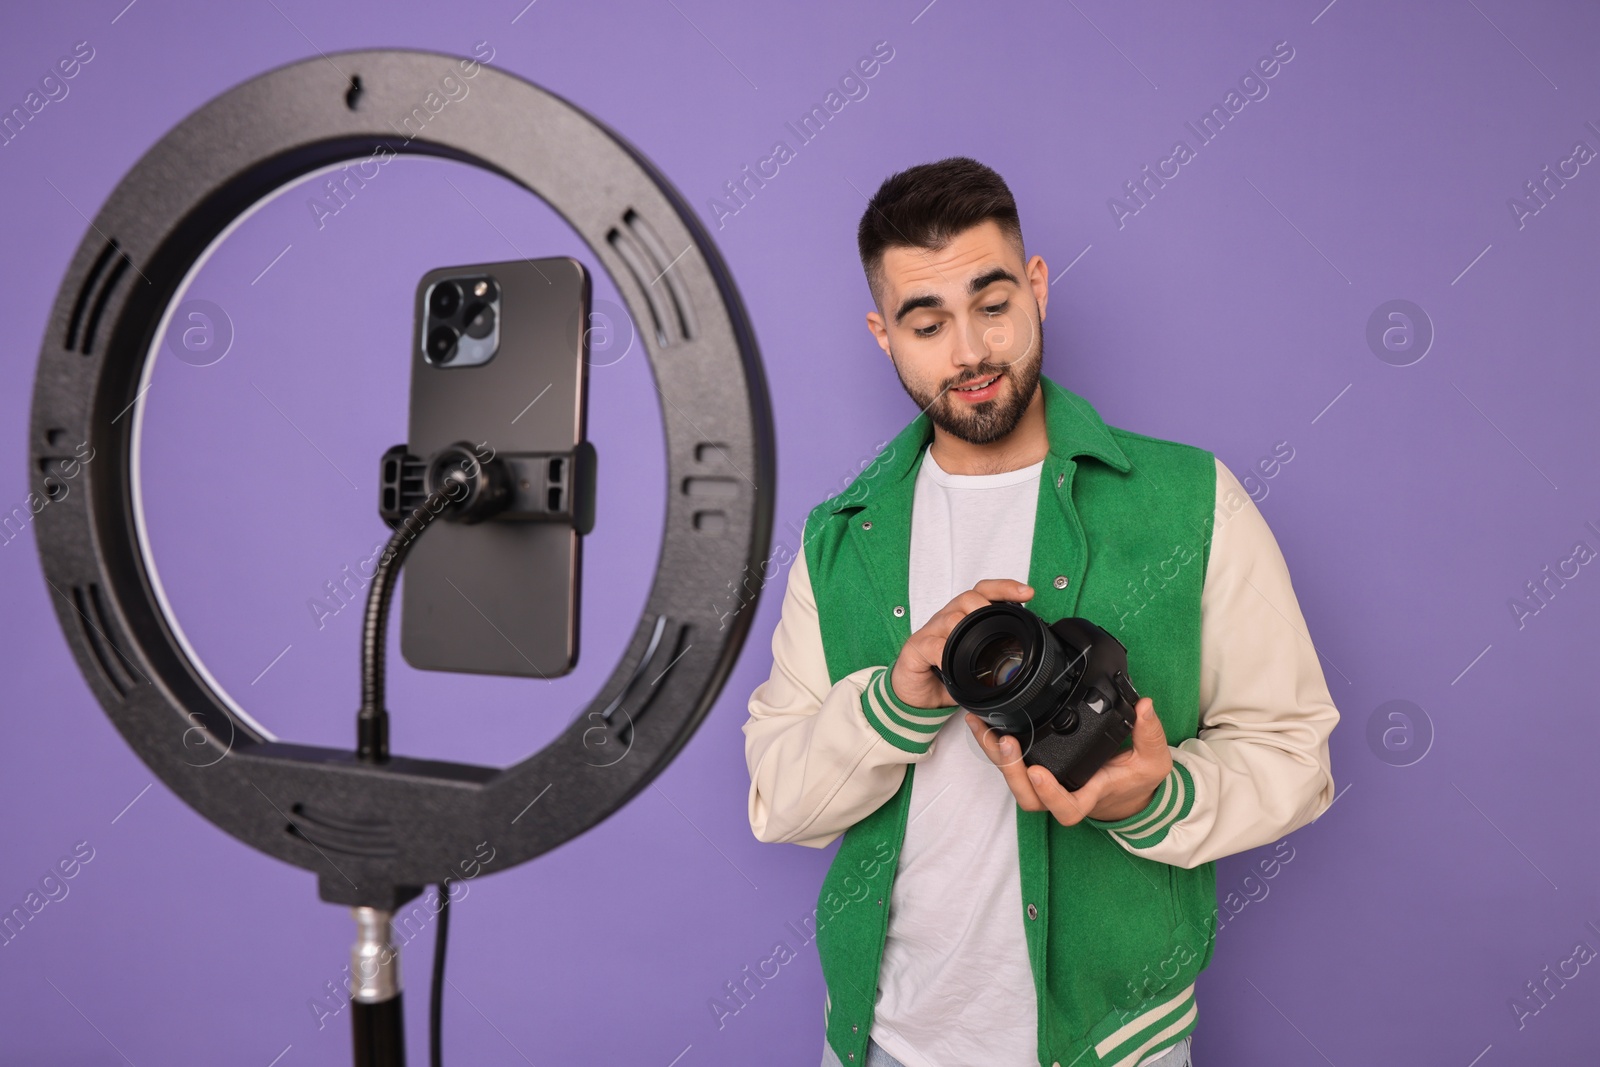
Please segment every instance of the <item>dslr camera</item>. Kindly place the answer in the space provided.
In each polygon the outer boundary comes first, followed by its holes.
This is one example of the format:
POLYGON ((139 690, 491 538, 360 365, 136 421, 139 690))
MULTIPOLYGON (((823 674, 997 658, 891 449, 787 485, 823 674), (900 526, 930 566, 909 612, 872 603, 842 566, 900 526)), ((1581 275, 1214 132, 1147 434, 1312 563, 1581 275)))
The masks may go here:
POLYGON ((1114 636, 1088 620, 1071 616, 1050 624, 1026 607, 1010 602, 994 602, 965 615, 948 636, 938 675, 956 703, 982 719, 997 731, 1017 738, 1026 764, 1046 767, 1068 790, 1079 790, 1131 735, 1139 696, 1127 676, 1127 650, 1114 636))

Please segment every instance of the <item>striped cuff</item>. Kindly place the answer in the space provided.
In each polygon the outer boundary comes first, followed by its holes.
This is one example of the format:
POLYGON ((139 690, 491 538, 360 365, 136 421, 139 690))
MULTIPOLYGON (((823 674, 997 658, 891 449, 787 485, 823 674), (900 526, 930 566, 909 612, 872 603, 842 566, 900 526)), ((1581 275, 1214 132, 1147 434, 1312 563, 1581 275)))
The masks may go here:
POLYGON ((1174 758, 1172 769, 1145 809, 1122 820, 1107 822, 1091 819, 1085 821, 1108 832, 1124 846, 1134 850, 1147 849, 1162 842, 1172 826, 1190 813, 1194 803, 1194 783, 1191 773, 1181 762, 1174 758))
POLYGON ((892 745, 904 751, 919 755, 928 752, 937 732, 956 710, 957 706, 935 709, 913 707, 902 702, 895 694, 890 683, 890 669, 881 666, 871 676, 861 696, 861 706, 868 721, 880 736, 892 745))
POLYGON ((1165 1002, 1148 1009, 1096 1043, 1094 1047, 1098 1063, 1110 1067, 1132 1067, 1143 1062, 1157 1051, 1169 1049, 1194 1029, 1197 1015, 1193 983, 1184 990, 1165 1002))

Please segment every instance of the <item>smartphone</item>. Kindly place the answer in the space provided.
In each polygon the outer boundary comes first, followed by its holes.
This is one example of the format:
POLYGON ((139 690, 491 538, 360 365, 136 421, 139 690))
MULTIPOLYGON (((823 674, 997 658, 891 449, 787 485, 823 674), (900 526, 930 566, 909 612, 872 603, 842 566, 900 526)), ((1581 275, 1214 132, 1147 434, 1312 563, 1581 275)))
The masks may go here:
MULTIPOLYGON (((438 268, 424 275, 416 288, 407 445, 410 453, 424 462, 449 445, 465 442, 484 458, 593 452, 586 443, 587 343, 592 280, 582 264, 569 256, 438 268)), ((582 522, 503 520, 498 516, 475 524, 436 520, 415 541, 401 571, 401 653, 409 664, 420 669, 550 678, 571 672, 578 658, 582 522)), ((570 459, 550 458, 513 467, 518 489, 538 500, 548 490, 552 504, 579 485, 570 459)))

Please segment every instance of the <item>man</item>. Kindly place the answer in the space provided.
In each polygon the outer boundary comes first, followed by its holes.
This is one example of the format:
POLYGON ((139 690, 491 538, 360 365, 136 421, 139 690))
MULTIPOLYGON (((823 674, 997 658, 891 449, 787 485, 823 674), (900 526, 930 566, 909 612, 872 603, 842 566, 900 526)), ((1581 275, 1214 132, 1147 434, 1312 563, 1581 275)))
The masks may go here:
POLYGON ((884 181, 859 222, 858 247, 876 308, 866 322, 921 412, 846 491, 810 512, 774 634, 772 675, 751 696, 745 729, 751 827, 759 840, 823 847, 843 836, 820 893, 816 938, 826 985, 824 1067, 1186 1066, 1196 1015, 1193 982, 1212 954, 1217 920, 1214 859, 1272 842, 1324 812, 1334 795, 1326 738, 1338 719, 1275 539, 1233 474, 1208 451, 1107 426, 1086 401, 1041 375, 1049 273, 1040 255, 1026 259, 1016 205, 1000 175, 971 159, 953 158, 908 169, 884 181), (1016 743, 957 708, 934 672, 952 627, 971 610, 1000 600, 1022 602, 1049 622, 1075 614, 1102 625, 1127 646, 1130 676, 1140 693, 1132 742, 1075 793, 1024 761, 1016 743))

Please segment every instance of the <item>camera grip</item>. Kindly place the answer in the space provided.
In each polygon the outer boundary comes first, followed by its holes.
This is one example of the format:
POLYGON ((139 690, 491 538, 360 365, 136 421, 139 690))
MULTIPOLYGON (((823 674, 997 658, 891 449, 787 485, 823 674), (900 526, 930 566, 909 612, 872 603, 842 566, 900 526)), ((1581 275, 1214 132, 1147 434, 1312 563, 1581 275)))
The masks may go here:
POLYGON ((1121 747, 1123 742, 1131 735, 1135 716, 1133 703, 1126 700, 1123 688, 1133 691, 1119 671, 1115 676, 1118 683, 1119 699, 1105 712, 1108 718, 1101 730, 1078 729, 1068 733, 1044 732, 1031 738, 1019 737, 1018 742, 1024 746, 1023 763, 1044 766, 1067 790, 1078 791, 1121 747))

